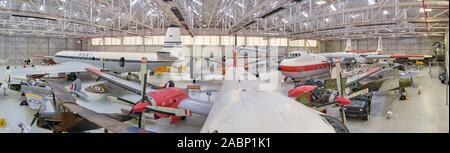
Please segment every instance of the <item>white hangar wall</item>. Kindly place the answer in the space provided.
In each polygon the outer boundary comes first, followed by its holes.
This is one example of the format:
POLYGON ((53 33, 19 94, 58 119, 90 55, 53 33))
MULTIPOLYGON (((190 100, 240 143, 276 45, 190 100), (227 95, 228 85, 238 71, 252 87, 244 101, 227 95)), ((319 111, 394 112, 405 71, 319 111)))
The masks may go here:
MULTIPOLYGON (((439 41, 443 41, 445 37, 417 37, 413 38, 382 38, 383 45, 383 49, 384 53, 389 54, 397 53, 420 54, 431 54, 433 49, 432 45, 439 41)), ((343 39, 341 40, 322 41, 322 45, 323 44, 320 50, 322 52, 337 52, 345 50, 347 40, 343 39)), ((377 50, 377 45, 378 39, 374 38, 370 39, 366 39, 352 40, 352 50, 377 50)))
POLYGON ((28 59, 32 59, 33 57, 54 55, 53 54, 59 51, 66 50, 80 50, 81 45, 81 41, 77 39, 63 38, 54 38, 34 37, 16 36, 4 35, 0 35, 0 65, 18 65, 22 64, 23 60, 28 59))

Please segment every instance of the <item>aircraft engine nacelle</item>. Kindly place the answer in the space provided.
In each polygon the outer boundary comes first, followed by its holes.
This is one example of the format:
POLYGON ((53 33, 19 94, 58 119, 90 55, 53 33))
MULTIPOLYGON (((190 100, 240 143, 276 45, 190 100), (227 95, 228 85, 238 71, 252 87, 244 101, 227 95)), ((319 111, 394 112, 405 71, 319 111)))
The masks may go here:
POLYGON ((119 66, 121 67, 125 67, 125 58, 123 57, 122 56, 119 60, 119 66))

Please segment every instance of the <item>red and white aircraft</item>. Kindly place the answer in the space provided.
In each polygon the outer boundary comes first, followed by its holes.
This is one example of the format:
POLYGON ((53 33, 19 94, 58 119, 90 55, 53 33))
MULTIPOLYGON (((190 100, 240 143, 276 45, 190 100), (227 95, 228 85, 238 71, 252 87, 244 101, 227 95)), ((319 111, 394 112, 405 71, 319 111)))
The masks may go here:
POLYGON ((372 54, 360 54, 348 52, 326 53, 319 53, 317 54, 299 51, 290 53, 287 58, 286 58, 281 61, 278 69, 285 76, 292 79, 300 79, 312 77, 315 77, 319 75, 324 75, 329 74, 333 64, 336 61, 340 61, 341 63, 345 63, 349 62, 354 63, 366 63, 370 60, 381 59, 393 58, 398 59, 419 59, 432 58, 432 56, 415 54, 415 55, 400 54, 386 55, 379 54, 379 51, 381 51, 381 37, 379 40, 379 48, 376 53, 372 54))

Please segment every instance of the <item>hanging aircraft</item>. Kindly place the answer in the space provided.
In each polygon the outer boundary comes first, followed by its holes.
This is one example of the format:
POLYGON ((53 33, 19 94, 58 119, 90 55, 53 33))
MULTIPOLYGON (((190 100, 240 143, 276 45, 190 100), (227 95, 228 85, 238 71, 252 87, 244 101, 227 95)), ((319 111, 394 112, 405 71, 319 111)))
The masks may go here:
MULTIPOLYGON (((48 66, 39 66, 33 67, 12 69, 10 68, 7 70, 10 75, 33 75, 56 74, 60 74, 62 73, 67 74, 68 80, 74 81, 77 77, 76 73, 82 72, 86 72, 86 68, 93 67, 98 68, 102 70, 116 72, 135 72, 139 71, 140 61, 141 57, 146 57, 148 60, 148 65, 151 71, 154 69, 167 66, 171 66, 177 60, 184 58, 182 45, 179 27, 171 25, 167 30, 164 42, 164 46, 161 51, 157 51, 156 53, 142 53, 120 52, 105 52, 83 51, 62 51, 55 54, 52 59, 59 64, 48 66)), ((153 72, 149 73, 153 75, 153 72)))

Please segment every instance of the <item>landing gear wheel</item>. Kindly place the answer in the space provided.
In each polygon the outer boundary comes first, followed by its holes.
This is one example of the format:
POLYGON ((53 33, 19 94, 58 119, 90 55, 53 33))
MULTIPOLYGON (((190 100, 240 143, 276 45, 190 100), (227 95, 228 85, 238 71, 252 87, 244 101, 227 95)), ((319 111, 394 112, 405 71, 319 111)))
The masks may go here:
POLYGON ((401 95, 399 100, 403 101, 406 100, 406 96, 405 95, 401 95))
POLYGON ((171 80, 169 80, 167 84, 169 88, 171 88, 175 87, 175 83, 171 80))
POLYGON ((405 88, 400 88, 400 92, 404 93, 405 92, 406 92, 405 88))
POLYGON ((318 87, 322 87, 323 85, 324 84, 320 81, 318 81, 315 83, 318 87))
POLYGON ((370 119, 371 115, 371 110, 370 106, 366 106, 368 107, 365 107, 365 113, 366 113, 363 117, 362 115, 362 119, 365 121, 368 121, 370 119))
POLYGON ((186 116, 182 116, 184 117, 181 117, 181 120, 186 120, 186 116))
POLYGON ((78 78, 77 77, 76 73, 71 73, 67 75, 67 80, 70 81, 74 81, 78 78))
POLYGON ((154 72, 152 71, 150 71, 149 75, 152 76, 154 75, 154 72))

